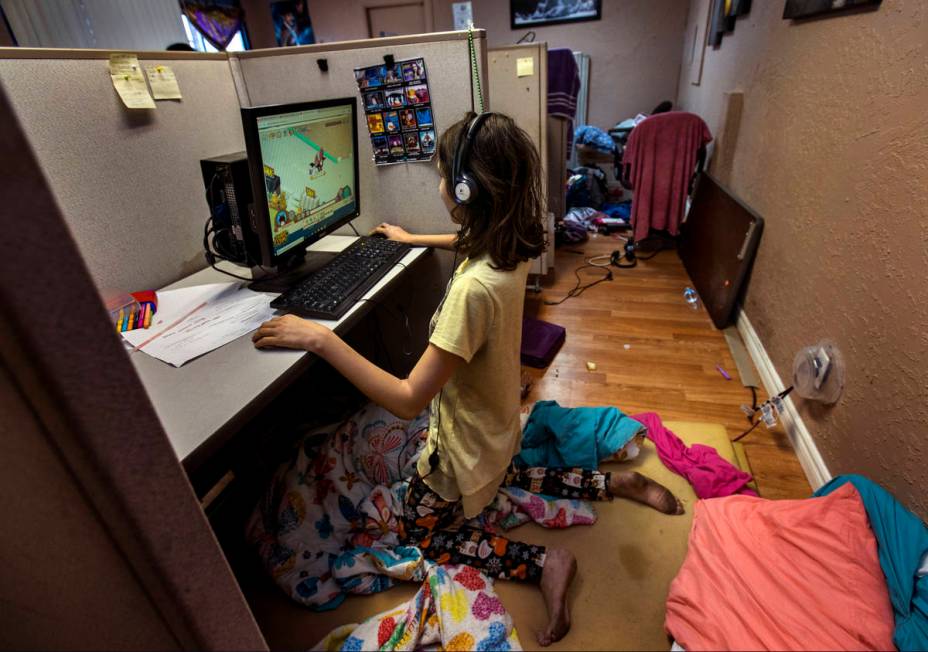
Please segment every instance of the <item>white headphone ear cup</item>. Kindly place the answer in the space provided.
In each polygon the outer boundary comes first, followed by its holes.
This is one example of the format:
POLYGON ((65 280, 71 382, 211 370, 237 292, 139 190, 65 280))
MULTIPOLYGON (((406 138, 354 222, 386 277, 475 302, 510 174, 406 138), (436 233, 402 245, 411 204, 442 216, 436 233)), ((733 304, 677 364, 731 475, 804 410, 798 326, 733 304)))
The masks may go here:
POLYGON ((454 196, 457 203, 462 204, 470 203, 472 193, 470 185, 468 184, 466 180, 460 180, 455 184, 454 191, 454 196))

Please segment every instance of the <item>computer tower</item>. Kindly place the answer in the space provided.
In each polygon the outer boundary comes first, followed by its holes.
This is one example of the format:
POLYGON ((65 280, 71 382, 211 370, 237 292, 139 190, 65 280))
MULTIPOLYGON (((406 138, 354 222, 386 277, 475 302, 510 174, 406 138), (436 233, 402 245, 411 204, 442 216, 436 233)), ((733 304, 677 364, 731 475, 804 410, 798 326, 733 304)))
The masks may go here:
MULTIPOLYGON (((207 245, 220 257, 245 266, 254 266, 261 262, 260 247, 252 204, 253 196, 247 157, 245 151, 201 160, 200 164, 206 191, 206 197, 212 219, 212 226, 207 245)), ((207 249, 207 258, 211 254, 207 249)))

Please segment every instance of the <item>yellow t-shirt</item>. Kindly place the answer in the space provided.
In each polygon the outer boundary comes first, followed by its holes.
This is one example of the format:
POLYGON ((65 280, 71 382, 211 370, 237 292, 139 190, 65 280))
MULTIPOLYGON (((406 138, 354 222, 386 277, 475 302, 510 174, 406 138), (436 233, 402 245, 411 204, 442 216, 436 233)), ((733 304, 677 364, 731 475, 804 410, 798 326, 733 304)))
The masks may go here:
POLYGON ((519 417, 520 354, 524 293, 529 265, 523 262, 513 271, 494 270, 487 255, 463 261, 452 277, 445 295, 430 323, 430 343, 465 360, 431 403, 428 443, 418 462, 418 471, 428 486, 446 500, 462 500, 465 516, 469 518, 477 515, 493 500, 513 456, 520 451, 521 433, 519 417), (429 456, 438 441, 439 467, 429 475, 429 456))

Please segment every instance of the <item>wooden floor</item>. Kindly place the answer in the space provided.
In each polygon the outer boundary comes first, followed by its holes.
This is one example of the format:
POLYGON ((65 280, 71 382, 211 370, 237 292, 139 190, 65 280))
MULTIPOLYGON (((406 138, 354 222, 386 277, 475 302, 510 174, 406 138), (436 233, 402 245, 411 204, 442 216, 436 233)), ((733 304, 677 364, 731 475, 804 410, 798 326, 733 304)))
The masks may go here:
MULTIPOLYGON (((592 256, 608 254, 623 244, 611 237, 601 235, 581 245, 558 248, 556 281, 527 299, 525 314, 566 327, 567 341, 551 365, 546 370, 526 369, 536 380, 527 400, 555 400, 566 407, 613 405, 630 414, 652 410, 664 419, 723 423, 732 439, 745 430, 748 424, 740 406, 751 401, 750 389, 743 387, 723 334, 713 326, 703 306, 694 312, 683 299, 683 289, 691 283, 675 251, 667 250, 629 270, 612 268, 613 280, 603 282, 555 307, 542 302, 560 300, 577 282, 574 270, 592 256), (719 364, 732 378, 727 381, 716 368, 719 364), (595 371, 588 370, 587 362, 596 363, 595 371)), ((811 489, 786 435, 778 427, 771 432, 761 425, 742 441, 761 496, 773 499, 806 498, 811 489)), ((604 275, 601 269, 586 269, 580 272, 583 285, 604 275)), ((759 400, 767 399, 762 389, 758 390, 759 400)))

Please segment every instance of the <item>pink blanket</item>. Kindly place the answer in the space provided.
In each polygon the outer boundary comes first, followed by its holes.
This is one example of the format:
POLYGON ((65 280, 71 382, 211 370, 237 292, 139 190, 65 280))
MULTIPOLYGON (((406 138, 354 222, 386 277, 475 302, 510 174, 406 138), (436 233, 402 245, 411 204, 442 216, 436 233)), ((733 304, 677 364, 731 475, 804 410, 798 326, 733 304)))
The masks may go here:
POLYGON ((690 483, 699 498, 709 498, 727 496, 734 494, 757 496, 756 492, 746 486, 752 479, 750 475, 742 471, 720 456, 714 448, 696 443, 689 447, 672 432, 664 427, 659 416, 654 413, 643 413, 631 417, 647 427, 647 437, 654 443, 661 461, 672 471, 686 478, 690 483))
POLYGON ((650 228, 666 230, 672 235, 678 234, 691 178, 695 170, 698 150, 713 139, 708 128, 700 117, 694 114, 676 111, 652 116, 640 123, 631 133, 624 153, 623 164, 630 167, 630 179, 634 188, 632 220, 635 241, 646 238, 650 228))
POLYGON ((796 500, 769 501, 744 495, 696 502, 686 561, 670 586, 665 625, 667 632, 687 650, 893 650, 894 619, 886 583, 879 563, 877 543, 869 525, 867 513, 856 489, 849 483, 825 497, 796 500))

